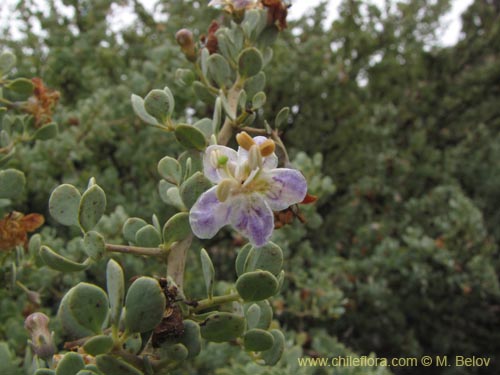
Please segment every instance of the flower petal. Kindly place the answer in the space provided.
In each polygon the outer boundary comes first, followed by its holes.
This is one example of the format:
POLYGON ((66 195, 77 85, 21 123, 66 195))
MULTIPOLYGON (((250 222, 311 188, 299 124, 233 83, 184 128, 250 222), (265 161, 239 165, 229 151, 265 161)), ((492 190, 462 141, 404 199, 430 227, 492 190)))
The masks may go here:
POLYGON ((227 163, 236 163, 238 156, 236 151, 228 147, 217 145, 210 145, 206 150, 204 154, 203 159, 204 174, 212 183, 217 183, 223 179, 229 177, 226 172, 224 168, 217 167, 217 159, 221 156, 226 156, 228 159, 227 163))
POLYGON ((307 194, 307 183, 304 177, 300 171, 294 169, 282 168, 278 168, 271 171, 267 172, 265 177, 268 181, 269 185, 269 189, 265 194, 264 198, 273 211, 278 211, 283 210, 294 204, 301 202, 307 194))
POLYGON ((262 197, 257 194, 241 194, 231 198, 231 209, 229 219, 230 224, 243 235, 248 238, 251 244, 257 247, 262 246, 268 242, 272 234, 274 227, 274 218, 273 213, 262 197))
MULTIPOLYGON (((268 170, 276 168, 278 164, 278 158, 275 153, 273 153, 267 157, 263 157, 263 168, 268 170)), ((244 161, 248 160, 248 151, 239 146, 238 151, 238 164, 241 165, 244 161)), ((269 138, 262 136, 257 136, 252 138, 257 145, 261 144, 269 138)))
POLYGON ((228 201, 224 202, 219 201, 216 195, 216 191, 217 187, 215 186, 203 193, 198 199, 191 209, 189 215, 189 220, 193 233, 199 238, 207 239, 208 238, 212 238, 224 225, 228 224, 229 215, 231 210, 228 201))

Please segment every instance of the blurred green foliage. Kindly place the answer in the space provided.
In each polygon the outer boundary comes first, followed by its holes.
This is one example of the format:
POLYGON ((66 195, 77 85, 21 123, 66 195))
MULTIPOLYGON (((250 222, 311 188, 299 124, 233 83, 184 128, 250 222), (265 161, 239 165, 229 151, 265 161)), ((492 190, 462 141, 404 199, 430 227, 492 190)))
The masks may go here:
MULTIPOLYGON (((294 358, 304 355, 334 356, 351 354, 336 338, 362 356, 373 352, 382 357, 433 355, 477 355, 493 358, 489 373, 499 373, 500 333, 499 241, 500 147, 500 8, 497 2, 477 0, 463 13, 463 36, 456 45, 444 48, 436 44, 440 21, 449 6, 449 0, 388 2, 384 10, 356 0, 343 0, 339 18, 330 25, 324 25, 325 7, 320 5, 314 12, 292 23, 280 39, 271 64, 266 67, 268 92, 265 113, 272 118, 284 105, 292 108, 283 138, 293 149, 293 163, 308 176, 311 193, 320 196, 316 204, 300 206, 308 222, 303 226, 298 220, 275 233, 273 240, 283 246, 287 274, 282 295, 274 299, 273 307, 282 326, 288 331, 286 355, 275 369, 257 369, 221 344, 210 344, 188 373, 322 373, 320 369, 297 369, 294 358)), ((34 1, 22 0, 17 7, 23 39, 0 38, 0 45, 17 54, 17 75, 23 77, 41 76, 46 85, 61 92, 61 102, 54 116, 61 133, 52 140, 21 145, 9 165, 26 174, 26 188, 16 207, 18 211, 47 213, 47 201, 52 189, 62 182, 83 186, 94 175, 108 194, 108 213, 119 206, 102 224, 104 233, 120 242, 120 227, 127 217, 157 214, 162 220, 170 212, 157 193, 156 161, 178 149, 174 139, 144 125, 134 116, 129 99, 131 92, 144 96, 149 90, 169 85, 177 99, 177 117, 196 120, 212 110, 196 100, 190 91, 174 84, 176 69, 188 66, 173 38, 180 27, 190 28, 197 38, 206 32, 213 13, 195 0, 160 1, 152 16, 137 1, 65 0, 66 13, 50 1, 48 11, 38 11, 34 1), (138 17, 132 26, 120 32, 111 31, 107 15, 128 3, 138 17), (41 25, 41 32, 33 31, 32 23, 41 25)), ((47 274, 45 269, 18 275, 29 288, 41 290, 42 304, 53 315, 63 293, 81 279, 103 285, 104 265, 78 275, 47 274)), ((8 288, 2 289, 0 337, 21 357, 26 340, 19 311, 33 307, 23 293, 8 288)), ((237 241, 224 232, 208 244, 219 279, 234 280, 234 256, 225 245, 237 241)), ((76 255, 79 251, 71 232, 50 221, 43 231, 44 242, 76 255)), ((153 262, 120 257, 127 278, 147 270, 159 274, 153 262)), ((427 368, 429 374, 481 374, 480 368, 427 368)), ((201 274, 190 274, 188 265, 187 285, 201 285, 201 274)), ((419 368, 391 369, 394 373, 419 374, 419 368)), ((2 265, 2 277, 8 279, 13 270, 2 265)), ((190 254, 187 262, 198 263, 197 255, 190 254)), ((2 356, 11 355, 2 347, 2 356)))

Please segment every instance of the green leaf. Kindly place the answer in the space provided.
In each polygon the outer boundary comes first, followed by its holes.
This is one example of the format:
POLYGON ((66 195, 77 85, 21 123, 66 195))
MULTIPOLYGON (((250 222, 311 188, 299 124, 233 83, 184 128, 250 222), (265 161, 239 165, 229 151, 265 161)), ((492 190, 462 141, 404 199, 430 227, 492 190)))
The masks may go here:
POLYGON ((202 73, 205 76, 207 76, 208 70, 208 65, 207 61, 210 55, 210 54, 207 48, 203 48, 201 51, 200 56, 200 62, 202 73))
POLYGON ((272 242, 270 242, 265 245, 259 248, 252 248, 248 255, 244 268, 245 272, 254 271, 259 269, 268 271, 276 276, 280 273, 283 265, 283 253, 280 247, 272 242))
POLYGON ((9 134, 6 130, 0 130, 0 147, 2 148, 7 146, 10 145, 11 141, 9 134))
MULTIPOLYGON (((34 373, 34 375, 56 375, 55 370, 48 369, 44 368, 38 368, 34 373)), ((9 373, 11 372, 5 372, 8 374, 15 374, 15 372, 9 373)), ((79 375, 81 371, 80 371, 76 374, 79 375)), ((0 366, 0 370, 3 370, 2 366, 1 368, 0 366)), ((92 373, 91 375, 93 375, 92 373)))
POLYGON ((266 81, 266 77, 265 73, 262 71, 256 75, 246 80, 244 86, 244 90, 246 91, 248 98, 252 97, 259 92, 261 92, 265 87, 266 81))
POLYGON ((220 88, 227 87, 230 85, 231 71, 229 64, 225 58, 221 54, 214 53, 208 57, 207 61, 208 75, 220 88))
POLYGON ((33 256, 38 255, 41 247, 41 235, 37 233, 30 238, 28 245, 28 251, 31 256, 33 256))
POLYGON ((186 212, 181 212, 172 216, 165 224, 163 228, 163 238, 164 244, 167 248, 173 243, 184 239, 191 235, 191 228, 189 222, 189 214, 186 212))
POLYGON ((242 335, 245 327, 245 319, 238 315, 226 312, 218 312, 209 316, 205 321, 200 324, 200 328, 201 336, 208 341, 219 342, 231 341, 242 335))
POLYGON ((205 85, 198 81, 193 82, 193 90, 196 96, 202 101, 207 104, 211 104, 214 102, 215 96, 205 85))
POLYGON ((11 375, 20 375, 25 373, 21 368, 17 362, 19 361, 11 352, 7 343, 5 342, 0 342, 0 370, 2 374, 11 375))
POLYGON ((86 261, 82 263, 78 263, 74 261, 64 257, 58 254, 51 249, 47 246, 42 246, 39 253, 42 259, 46 265, 53 269, 63 272, 75 272, 84 270, 89 267, 89 263, 90 262, 86 261))
POLYGON ((140 277, 131 285, 127 293, 125 304, 126 309, 125 320, 125 325, 130 332, 145 332, 153 329, 162 319, 166 304, 166 300, 162 290, 159 284, 155 279, 148 277, 140 277))
POLYGON ((11 160, 15 153, 15 148, 14 146, 6 155, 0 156, 0 167, 2 167, 4 166, 11 160))
POLYGON ((245 306, 246 312, 247 320, 254 319, 250 314, 255 314, 249 310, 256 304, 259 309, 259 313, 258 322, 256 323, 252 320, 252 324, 248 323, 248 329, 257 328, 268 330, 271 324, 273 316, 273 312, 268 300, 262 300, 245 306))
POLYGON ((247 325, 249 330, 250 329, 257 328, 261 315, 261 311, 260 306, 255 303, 251 304, 247 311, 246 310, 245 316, 247 320, 247 325))
POLYGON ((164 357, 168 358, 173 361, 183 361, 187 358, 189 353, 187 348, 183 344, 179 343, 175 343, 177 344, 167 345, 163 344, 161 347, 161 353, 160 355, 163 359, 164 357))
POLYGON ((88 231, 94 228, 104 213, 106 206, 106 196, 102 188, 98 185, 94 185, 87 189, 84 193, 81 198, 79 210, 78 215, 79 223, 83 230, 88 231))
POLYGON ((161 124, 165 124, 166 120, 172 112, 173 108, 173 99, 164 90, 154 89, 148 93, 148 94, 144 99, 144 107, 146 112, 158 120, 161 124))
POLYGON ((238 277, 244 273, 245 272, 245 268, 244 268, 248 255, 253 248, 251 244, 247 244, 239 250, 236 259, 235 263, 236 273, 238 277))
POLYGON ((147 225, 148 225, 147 222, 140 218, 133 217, 126 220, 123 226, 122 231, 124 237, 127 241, 131 242, 135 242, 136 238, 136 234, 138 230, 147 225))
POLYGON ((193 124, 193 128, 194 127, 201 131, 204 135, 206 140, 209 140, 213 133, 213 127, 212 120, 208 118, 203 118, 193 124))
POLYGON ((263 58, 261 52, 252 46, 251 48, 247 48, 241 52, 238 58, 238 69, 240 76, 245 77, 252 77, 258 74, 262 70, 263 64, 263 58))
POLYGON ((258 10, 254 9, 248 11, 247 12, 246 10, 243 22, 242 21, 241 26, 246 36, 251 39, 252 34, 256 31, 259 21, 260 16, 258 10))
POLYGON ((108 354, 104 354, 96 356, 96 364, 98 368, 103 374, 108 375, 143 375, 143 372, 121 359, 115 357, 108 354))
POLYGON ((84 351, 88 354, 95 356, 102 354, 108 353, 113 347, 114 343, 113 339, 109 336, 105 335, 99 335, 91 338, 87 341, 85 343, 83 346, 84 351))
POLYGON ((270 332, 274 338, 274 343, 272 347, 268 350, 261 353, 261 357, 264 361, 266 365, 273 366, 279 361, 283 353, 285 344, 285 338, 282 332, 276 329, 270 330, 270 332))
POLYGON ((188 87, 192 85, 196 78, 192 70, 188 69, 182 69, 178 68, 175 75, 176 81, 180 86, 184 87, 188 87))
POLYGON ((183 325, 184 323, 184 331, 183 335, 179 339, 182 344, 188 349, 188 359, 194 358, 200 353, 201 349, 201 340, 200 329, 199 325, 195 322, 191 320, 184 320, 183 325))
POLYGON ((215 272, 213 264, 206 250, 202 248, 200 254, 202 268, 206 289, 208 298, 211 299, 213 296, 214 280, 215 272))
POLYGON ((19 196, 23 192, 25 183, 26 182, 25 178, 24 173, 18 170, 14 169, 8 169, 0 171, 0 199, 13 199, 19 196))
MULTIPOLYGON (((173 346, 177 344, 182 344, 187 350, 187 354, 186 359, 190 359, 196 357, 200 353, 201 349, 201 340, 200 329, 199 325, 195 322, 187 319, 183 321, 184 330, 181 336, 175 337, 167 337, 161 345, 162 349, 167 348, 173 346)), ((167 349, 167 351, 171 351, 174 349, 167 349)))
POLYGON ((145 108, 144 99, 137 95, 133 94, 132 93, 131 98, 132 106, 135 113, 141 120, 151 125, 160 125, 157 119, 149 114, 146 110, 145 108))
POLYGON ((121 313, 123 304, 125 297, 125 288, 123 271, 121 267, 115 260, 112 259, 108 261, 106 271, 106 276, 107 290, 109 298, 110 306, 110 318, 113 325, 117 326, 120 320, 121 313))
POLYGON ((173 186, 164 180, 160 180, 158 185, 160 198, 167 204, 172 206, 176 208, 181 211, 185 210, 186 208, 180 196, 179 188, 177 186, 173 186))
POLYGON ((160 232, 152 225, 148 224, 137 231, 136 235, 135 242, 138 246, 149 247, 156 247, 160 245, 162 241, 160 232))
POLYGON ((5 75, 10 72, 11 69, 15 66, 16 62, 16 58, 14 54, 8 51, 7 51, 0 53, 0 77, 5 75))
POLYGON ((265 103, 266 101, 266 97, 265 93, 261 91, 254 95, 253 99, 252 100, 252 106, 254 110, 261 108, 265 103))
POLYGON ((265 28, 258 38, 257 42, 260 48, 264 49, 273 45, 275 42, 279 34, 279 30, 276 26, 272 25, 265 28))
POLYGON ((79 371, 76 375, 100 375, 99 373, 86 368, 84 369, 79 371))
POLYGON ((246 301, 258 301, 266 299, 272 296, 277 292, 278 282, 274 275, 267 271, 260 270, 251 272, 245 273, 238 278, 236 284, 236 288, 241 297, 246 301))
POLYGON ((285 278, 285 274, 284 270, 280 270, 282 271, 278 274, 277 281, 278 279, 278 284, 277 293, 282 289, 285 278))
POLYGON ((185 147, 189 149, 194 149, 202 151, 206 148, 207 144, 204 134, 196 128, 190 125, 186 125, 180 124, 175 129, 175 136, 178 142, 185 147))
POLYGON ((274 336, 270 332, 260 329, 249 329, 243 337, 243 341, 245 350, 250 351, 264 351, 268 350, 272 348, 274 343, 274 336))
POLYGON ((231 61, 233 61, 237 55, 238 51, 236 47, 227 34, 228 29, 224 28, 219 28, 216 33, 218 44, 218 49, 222 54, 226 58, 231 61))
POLYGON ((44 125, 36 131, 33 135, 33 139, 36 140, 46 140, 51 139, 57 136, 58 132, 58 126, 56 123, 52 122, 45 125, 44 125))
POLYGON ((67 352, 59 362, 57 366, 55 374, 58 375, 75 375, 81 370, 85 368, 85 364, 82 357, 78 354, 74 352, 67 352))
POLYGON ((175 185, 179 185, 181 181, 182 175, 182 169, 178 161, 172 157, 166 156, 159 161, 158 166, 158 171, 161 177, 170 183, 175 185))
POLYGON ((49 210, 52 217, 60 223, 67 226, 74 225, 79 225, 78 220, 78 214, 81 198, 81 193, 73 186, 68 184, 64 184, 57 187, 52 193, 49 200, 49 210))
POLYGON ((105 241, 103 236, 99 233, 95 231, 90 231, 85 234, 83 241, 84 249, 87 255, 94 260, 99 260, 104 254, 106 250, 105 247, 105 241))
POLYGON ((152 217, 152 223, 156 230, 159 232, 161 231, 161 226, 158 218, 156 214, 153 214, 152 217))
POLYGON ((59 308, 59 315, 63 327, 70 333, 81 331, 82 327, 95 334, 102 334, 103 325, 108 316, 109 302, 106 293, 100 288, 95 285, 82 282, 73 287, 64 297, 59 308))
POLYGON ((212 187, 212 183, 200 172, 196 172, 184 182, 181 186, 180 191, 180 195, 184 203, 188 208, 192 207, 197 200, 200 195, 212 187))
POLYGON ((212 133, 214 134, 218 134, 220 127, 222 123, 222 106, 220 97, 217 97, 216 101, 215 102, 214 110, 212 124, 212 133))
POLYGON ((28 96, 32 94, 33 92, 34 86, 31 80, 26 78, 18 78, 11 81, 6 85, 4 87, 17 93, 24 96, 28 96))
POLYGON ((266 47, 264 51, 263 58, 263 66, 265 66, 272 60, 273 54, 274 53, 272 48, 270 47, 266 47))
POLYGON ((142 336, 139 332, 134 334, 130 335, 129 336, 125 342, 124 341, 123 347, 125 351, 131 354, 135 354, 139 353, 139 352, 143 346, 142 343, 142 336))
POLYGON ((290 110, 289 107, 283 107, 277 115, 274 122, 276 130, 277 129, 284 129, 288 124, 288 119, 290 110))

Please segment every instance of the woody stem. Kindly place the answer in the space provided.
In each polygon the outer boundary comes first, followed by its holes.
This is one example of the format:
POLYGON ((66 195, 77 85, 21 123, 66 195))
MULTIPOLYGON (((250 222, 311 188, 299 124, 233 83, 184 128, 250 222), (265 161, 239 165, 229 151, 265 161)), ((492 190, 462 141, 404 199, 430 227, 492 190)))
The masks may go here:
POLYGON ((150 256, 156 256, 161 257, 166 254, 166 250, 162 248, 139 247, 133 246, 120 245, 112 244, 106 244, 105 247, 107 251, 139 255, 150 256))
MULTIPOLYGON (((234 122, 227 115, 225 121, 218 135, 217 141, 219 145, 227 145, 229 141, 233 135, 234 129, 234 122)), ((237 112, 238 101, 239 95, 242 89, 242 85, 239 79, 238 79, 234 86, 228 91, 227 96, 229 106, 234 114, 238 113, 237 112)))
POLYGON ((167 261, 167 275, 171 277, 177 286, 182 292, 183 286, 184 273, 187 251, 191 245, 192 239, 192 234, 185 239, 175 243, 171 246, 167 261))

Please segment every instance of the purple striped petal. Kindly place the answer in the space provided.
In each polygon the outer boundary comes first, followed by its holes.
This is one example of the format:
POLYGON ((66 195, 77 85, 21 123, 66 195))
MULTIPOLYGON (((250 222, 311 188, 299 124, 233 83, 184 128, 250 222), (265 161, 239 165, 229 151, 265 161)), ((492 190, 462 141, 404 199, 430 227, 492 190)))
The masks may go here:
POLYGON ((203 193, 198 199, 191 209, 189 216, 189 220, 193 233, 199 238, 207 239, 208 238, 212 238, 224 225, 228 224, 229 215, 231 210, 228 201, 224 202, 219 201, 216 195, 216 186, 203 193))
POLYGON ((278 211, 283 210, 294 204, 301 202, 304 198, 307 192, 307 183, 302 173, 295 169, 279 168, 266 173, 266 178, 269 184, 269 188, 264 198, 273 211, 278 211))
POLYGON ((216 159, 213 154, 216 153, 222 156, 226 156, 228 159, 228 163, 236 163, 238 156, 237 152, 230 148, 224 146, 216 145, 210 145, 206 150, 203 157, 203 162, 204 174, 211 182, 216 183, 220 182, 223 179, 228 177, 228 176, 224 168, 217 168, 216 159))
POLYGON ((262 246, 268 242, 272 234, 274 227, 274 219, 273 212, 259 194, 243 194, 234 197, 231 201, 231 210, 229 220, 230 224, 243 235, 248 238, 251 244, 257 247, 262 246))
MULTIPOLYGON (((268 156, 263 158, 263 165, 264 169, 273 169, 277 167, 278 163, 278 158, 275 153, 268 156)), ((239 146, 238 151, 238 164, 242 165, 241 164, 248 159, 248 151, 239 146)), ((253 138, 255 144, 260 145, 269 138, 262 136, 257 136, 253 138)))

